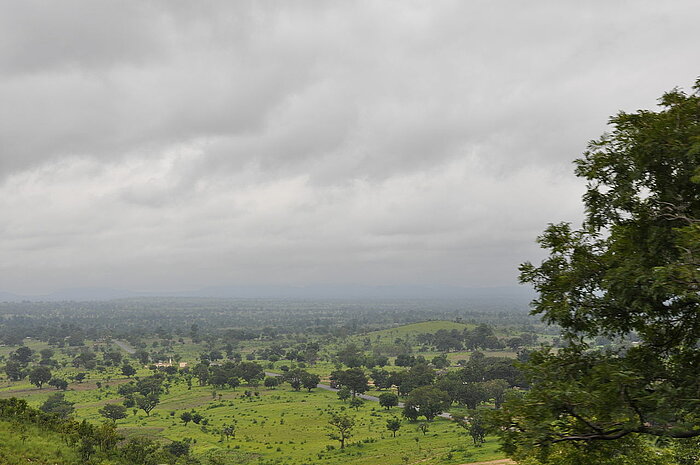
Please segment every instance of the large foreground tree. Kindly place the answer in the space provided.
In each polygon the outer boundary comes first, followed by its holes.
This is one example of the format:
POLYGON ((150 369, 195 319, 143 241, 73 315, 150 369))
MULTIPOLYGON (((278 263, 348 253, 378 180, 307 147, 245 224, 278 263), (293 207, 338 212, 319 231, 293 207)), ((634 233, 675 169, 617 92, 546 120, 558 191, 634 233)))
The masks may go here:
POLYGON ((532 387, 526 394, 510 399, 498 417, 506 450, 518 459, 538 455, 545 464, 549 452, 561 460, 561 451, 582 450, 608 451, 648 443, 644 438, 674 438, 689 442, 700 435, 700 110, 700 79, 690 95, 675 89, 660 98, 660 110, 621 113, 611 119, 612 131, 590 144, 583 157, 576 161, 576 174, 589 182, 584 197, 586 220, 578 230, 567 224, 551 224, 538 241, 550 254, 538 267, 528 262, 521 266, 521 282, 532 284, 540 296, 533 302, 533 313, 542 315, 545 321, 560 326, 567 347, 559 351, 545 350, 533 353, 525 369, 532 387), (589 341, 600 335, 619 342, 613 349, 595 349, 589 341))

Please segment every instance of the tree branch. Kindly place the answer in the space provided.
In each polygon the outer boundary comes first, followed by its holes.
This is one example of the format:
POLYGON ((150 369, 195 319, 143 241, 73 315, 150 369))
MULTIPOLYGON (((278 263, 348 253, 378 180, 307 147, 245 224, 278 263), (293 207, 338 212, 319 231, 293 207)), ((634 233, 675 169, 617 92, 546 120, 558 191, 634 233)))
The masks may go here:
POLYGON ((551 440, 552 443, 571 441, 615 440, 632 433, 642 433, 660 437, 668 437, 678 439, 686 439, 700 436, 700 430, 690 430, 674 432, 662 429, 652 429, 643 426, 630 429, 614 429, 606 432, 600 433, 573 435, 564 436, 551 440))

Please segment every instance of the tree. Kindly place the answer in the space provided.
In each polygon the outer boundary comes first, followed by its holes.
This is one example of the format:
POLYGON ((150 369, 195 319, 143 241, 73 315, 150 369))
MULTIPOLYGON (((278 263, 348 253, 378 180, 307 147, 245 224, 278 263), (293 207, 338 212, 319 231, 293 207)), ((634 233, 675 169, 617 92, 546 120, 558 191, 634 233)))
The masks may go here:
POLYGON ((473 443, 476 447, 480 447, 485 441, 486 434, 487 432, 485 426, 484 417, 481 411, 476 410, 472 415, 469 421, 468 433, 472 437, 473 443))
POLYGON ((364 403, 364 401, 362 398, 358 397, 352 397, 350 400, 349 405, 351 408, 355 408, 357 412, 359 409, 364 403))
POLYGON ((11 381, 17 381, 21 380, 26 376, 26 372, 23 368, 22 364, 17 361, 11 360, 7 362, 4 368, 5 373, 11 381))
POLYGON ((235 420, 231 423, 223 425, 222 431, 222 435, 228 440, 231 438, 235 438, 236 427, 235 420))
POLYGON ((244 379, 248 384, 258 384, 260 380, 262 380, 264 376, 264 371, 263 367, 258 364, 254 362, 249 362, 245 361, 238 364, 236 372, 237 376, 244 379))
POLYGON ((400 354, 396 357, 395 362, 394 362, 396 366, 402 366, 407 367, 412 366, 416 364, 416 359, 414 356, 407 354, 400 354))
POLYGON ((192 414, 193 413, 185 411, 187 412, 183 412, 180 416, 180 419, 184 422, 185 426, 191 421, 192 421, 192 414))
POLYGON ((353 396, 359 393, 367 392, 368 388, 368 379, 364 372, 361 368, 349 368, 351 369, 334 371, 331 375, 331 379, 339 385, 347 387, 351 390, 353 396))
POLYGON ((110 451, 114 449, 118 443, 125 438, 117 432, 115 424, 103 423, 98 427, 94 427, 93 430, 96 441, 102 451, 110 451))
POLYGON ((121 368, 122 374, 125 376, 130 377, 136 374, 138 372, 137 371, 134 367, 129 364, 125 363, 121 368))
POLYGON ((485 388, 485 383, 473 383, 469 382, 467 383, 463 383, 457 386, 455 400, 473 410, 477 408, 480 403, 489 400, 489 395, 485 388))
POLYGON ((46 348, 39 351, 41 357, 40 364, 47 365, 52 365, 56 362, 52 359, 54 352, 52 349, 46 348))
POLYGON ((565 223, 549 225, 538 241, 550 254, 538 267, 528 262, 520 266, 520 281, 532 284, 538 294, 532 309, 548 323, 559 325, 567 347, 556 352, 547 349, 531 352, 524 368, 532 389, 523 396, 512 396, 497 417, 506 451, 516 458, 530 456, 544 447, 556 453, 585 448, 590 451, 611 450, 639 442, 636 437, 688 438, 700 436, 700 406, 697 388, 700 354, 700 195, 700 79, 690 96, 676 89, 660 98, 661 110, 619 114, 611 119, 612 132, 591 143, 581 159, 576 160, 576 174, 589 182, 583 200, 587 217, 578 230, 565 223), (599 336, 618 341, 618 345, 605 349, 592 349, 587 342, 599 336), (636 344, 628 342, 634 336, 636 344))
POLYGON ((335 430, 328 434, 329 438, 340 441, 341 449, 344 449, 346 440, 352 437, 352 430, 355 425, 355 419, 345 414, 332 413, 328 424, 335 430))
POLYGON ((499 409, 505 398, 505 396, 509 386, 508 382, 502 379, 492 379, 481 384, 487 397, 493 399, 495 407, 499 409))
POLYGON ((317 387, 321 380, 319 375, 312 374, 305 371, 302 375, 301 380, 302 386, 308 390, 310 393, 312 389, 317 387))
POLYGON ((473 443, 476 447, 480 447, 485 442, 486 432, 484 417, 481 411, 474 411, 471 417, 454 417, 453 420, 460 426, 465 429, 468 434, 472 437, 473 443))
POLYGON ((365 357, 361 349, 356 346, 357 345, 351 343, 342 349, 337 353, 338 360, 350 368, 354 368, 359 367, 365 363, 365 357))
POLYGON ((10 354, 10 360, 20 363, 22 367, 26 367, 31 361, 34 353, 33 350, 25 346, 20 347, 10 354))
POLYGON ((402 392, 407 393, 418 387, 425 386, 432 384, 435 378, 435 371, 426 364, 424 363, 417 363, 409 369, 401 385, 402 392))
POLYGON ((40 389, 42 388, 43 384, 51 380, 52 376, 49 368, 45 366, 37 366, 31 370, 29 374, 29 381, 40 389))
POLYGON ((190 451, 190 446, 189 439, 181 441, 174 441, 170 443, 163 446, 163 450, 174 457, 183 457, 189 455, 190 451))
POLYGON ((391 431, 393 434, 394 439, 396 436, 396 432, 400 429, 401 425, 401 421, 396 417, 392 417, 394 418, 387 419, 386 425, 387 429, 391 431))
POLYGON ((153 394, 144 395, 139 393, 134 395, 133 398, 135 404, 138 408, 142 410, 149 416, 151 411, 157 406, 160 401, 158 394, 153 394))
POLYGON ((379 395, 379 404, 388 410, 392 407, 398 406, 399 400, 397 395, 393 393, 383 393, 379 395))
POLYGON ((371 377, 373 381, 374 385, 376 389, 387 389, 391 387, 390 378, 390 374, 387 370, 379 369, 375 369, 371 371, 371 377))
POLYGON ((424 436, 426 435, 429 430, 429 425, 427 422, 423 422, 418 425, 418 430, 422 432, 424 436))
POLYGON ((156 465, 158 461, 157 453, 159 448, 158 444, 152 440, 144 437, 132 437, 120 450, 122 457, 129 463, 144 465, 156 465))
POLYGON ((282 375, 282 379, 287 382, 289 382, 291 386, 295 391, 299 391, 302 386, 302 380, 305 374, 309 374, 303 370, 296 368, 297 369, 287 371, 282 375))
POLYGON ((411 420, 415 420, 422 415, 429 421, 431 421, 450 405, 449 396, 444 392, 432 386, 424 386, 415 389, 410 393, 404 405, 403 415, 411 420))
POLYGON ((103 354, 103 358, 106 363, 110 365, 117 366, 121 363, 122 359, 122 355, 120 352, 116 351, 109 351, 111 352, 106 352, 103 354))
POLYGON ((265 387, 267 387, 273 389, 277 386, 279 385, 279 381, 278 377, 269 376, 265 378, 263 383, 265 387))
POLYGON ((50 379, 48 383, 48 385, 54 387, 58 390, 63 390, 63 391, 67 390, 69 384, 66 380, 59 378, 53 377, 55 378, 50 379))
POLYGON ((139 361, 141 365, 147 365, 150 359, 150 355, 147 351, 143 349, 140 349, 135 352, 131 355, 139 361))
POLYGON ((200 363, 194 367, 193 372, 194 376, 198 378, 198 382, 200 386, 205 386, 208 381, 210 376, 210 372, 209 368, 206 364, 200 363))
POLYGON ((146 396, 153 394, 158 395, 162 393, 163 389, 162 385, 163 379, 158 376, 151 376, 138 380, 135 387, 137 391, 146 396))
POLYGON ((45 402, 38 408, 45 413, 52 413, 57 415, 62 418, 68 418, 75 410, 73 402, 66 401, 63 393, 56 393, 49 396, 45 402))
POLYGON ((117 420, 122 419, 127 417, 127 409, 125 406, 117 404, 106 404, 104 407, 98 410, 99 414, 108 419, 112 420, 115 424, 117 420))
POLYGON ((343 387, 337 391, 337 394, 338 398, 344 402, 348 400, 352 395, 350 389, 346 387, 343 387))
POLYGON ((439 355, 434 357, 431 361, 432 364, 435 368, 440 369, 446 368, 450 366, 450 362, 446 354, 441 354, 439 355))

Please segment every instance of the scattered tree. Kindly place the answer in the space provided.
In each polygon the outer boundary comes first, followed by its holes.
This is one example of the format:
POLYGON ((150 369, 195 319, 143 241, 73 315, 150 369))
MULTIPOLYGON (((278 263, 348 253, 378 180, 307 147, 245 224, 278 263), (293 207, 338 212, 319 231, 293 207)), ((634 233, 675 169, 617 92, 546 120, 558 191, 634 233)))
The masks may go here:
POLYGON ((368 388, 368 379, 364 372, 361 368, 349 368, 351 369, 334 371, 331 375, 331 379, 337 384, 349 388, 353 396, 359 393, 367 392, 368 388))
POLYGON ((121 367, 121 371, 124 376, 130 377, 136 374, 137 370, 131 365, 126 363, 121 367))
POLYGON ((133 396, 133 399, 137 407, 145 412, 147 416, 150 416, 150 412, 159 404, 160 400, 158 394, 151 394, 145 395, 138 393, 133 396))
POLYGON ((75 410, 73 402, 66 401, 63 393, 56 393, 49 396, 45 402, 38 408, 45 413, 52 413, 57 415, 62 418, 68 418, 75 410))
POLYGON ((55 378, 50 379, 48 383, 48 385, 54 387, 58 390, 63 390, 63 391, 67 390, 69 384, 66 380, 59 378, 53 377, 55 378))
POLYGON ((180 419, 184 422, 185 426, 191 421, 192 421, 192 413, 187 411, 185 412, 184 412, 180 415, 180 419))
POLYGON ((355 396, 350 399, 349 406, 356 409, 356 411, 359 411, 359 408, 364 404, 364 400, 359 397, 355 396))
POLYGON ((188 440, 184 440, 182 441, 174 441, 169 444, 163 445, 163 450, 174 457, 184 457, 189 455, 190 451, 190 444, 188 440))
POLYGON ((228 440, 231 438, 235 438, 236 426, 234 420, 234 422, 227 424, 224 425, 222 429, 222 435, 228 440))
POLYGON ((4 368, 5 373, 11 381, 20 381, 26 377, 27 373, 23 368, 22 364, 19 361, 11 360, 7 362, 4 368))
POLYGON ((379 404, 388 410, 392 407, 398 406, 399 400, 397 395, 393 393, 383 393, 379 395, 379 404))
POLYGON ((335 430, 328 434, 329 438, 340 441, 341 449, 344 449, 346 442, 352 435, 352 430, 355 425, 355 419, 345 414, 332 413, 328 424, 335 430))
POLYGON ((127 409, 124 405, 114 404, 107 404, 97 411, 104 417, 111 420, 115 424, 117 420, 122 419, 127 417, 127 409))
POLYGON ((429 430, 429 424, 426 422, 421 422, 418 426, 418 430, 422 432, 424 436, 426 435, 429 430))
POLYGON ((42 388, 43 384, 51 380, 52 376, 49 368, 45 366, 36 366, 30 371, 29 376, 29 381, 40 389, 42 388))
POLYGON ((353 395, 348 387, 343 387, 337 391, 337 394, 338 398, 344 402, 348 400, 353 395))
POLYGON ((424 386, 415 389, 410 393, 404 405, 403 415, 412 420, 416 420, 420 415, 424 416, 428 421, 432 421, 435 417, 444 411, 449 405, 449 399, 448 394, 432 386, 424 386))
POLYGON ((320 382, 320 376, 306 372, 302 374, 301 380, 302 386, 308 390, 310 393, 313 388, 314 390, 320 382))
POLYGON ((387 419, 386 425, 387 429, 391 431, 393 433, 393 437, 396 437, 396 434, 398 430, 399 430, 401 426, 401 421, 396 417, 392 417, 394 418, 387 419))

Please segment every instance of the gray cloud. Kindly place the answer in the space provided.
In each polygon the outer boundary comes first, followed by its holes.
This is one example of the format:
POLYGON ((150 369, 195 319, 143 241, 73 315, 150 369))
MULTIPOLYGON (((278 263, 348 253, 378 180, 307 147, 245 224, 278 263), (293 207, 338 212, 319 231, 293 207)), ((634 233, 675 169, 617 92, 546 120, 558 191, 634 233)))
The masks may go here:
POLYGON ((572 176, 571 160, 604 130, 608 114, 652 106, 658 95, 676 85, 687 86, 696 78, 700 34, 694 24, 698 11, 694 2, 591 2, 576 6, 563 2, 279 2, 133 2, 4 2, 0 30, 0 206, 6 220, 0 227, 0 289, 21 292, 41 292, 59 287, 85 285, 157 289, 234 284, 440 284, 478 286, 513 284, 518 262, 540 256, 532 241, 548 221, 579 220, 582 184, 572 176))

